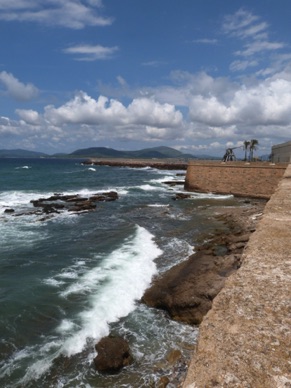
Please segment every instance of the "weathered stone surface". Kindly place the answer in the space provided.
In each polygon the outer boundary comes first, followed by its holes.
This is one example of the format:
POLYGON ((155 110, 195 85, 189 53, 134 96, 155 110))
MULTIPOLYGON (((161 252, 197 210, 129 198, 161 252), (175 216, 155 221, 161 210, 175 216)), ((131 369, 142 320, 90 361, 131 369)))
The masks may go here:
POLYGON ((94 362, 97 370, 101 372, 117 372, 122 368, 131 364, 133 361, 129 346, 126 340, 120 337, 110 336, 101 339, 95 347, 98 355, 94 358, 94 362))
POLYGON ((255 233, 252 234, 243 254, 241 268, 227 279, 224 287, 214 300, 212 308, 208 313, 201 324, 197 348, 188 371, 183 387, 188 388, 220 387, 231 388, 249 387, 268 388, 286 388, 291 386, 291 298, 291 165, 289 165, 281 182, 265 208, 262 219, 258 223, 255 233))
POLYGON ((146 290, 141 301, 150 306, 163 309, 167 311, 172 318, 190 324, 200 324, 203 318, 212 306, 212 302, 215 297, 223 287, 228 276, 239 268, 241 264, 241 256, 244 248, 250 235, 250 230, 253 230, 258 218, 252 216, 255 214, 260 214, 265 204, 265 200, 257 201, 243 208, 229 209, 217 209, 217 218, 224 221, 228 226, 229 230, 229 234, 223 234, 212 237, 209 241, 201 246, 196 247, 196 253, 192 255, 189 259, 175 266, 158 278, 154 280, 150 288, 146 290))
POLYGON ((185 188, 190 191, 207 192, 226 194, 232 194, 238 196, 269 199, 276 188, 279 182, 282 177, 287 166, 286 164, 272 164, 265 162, 261 162, 247 163, 238 161, 225 163, 210 161, 197 161, 191 160, 188 165, 185 183, 185 188))

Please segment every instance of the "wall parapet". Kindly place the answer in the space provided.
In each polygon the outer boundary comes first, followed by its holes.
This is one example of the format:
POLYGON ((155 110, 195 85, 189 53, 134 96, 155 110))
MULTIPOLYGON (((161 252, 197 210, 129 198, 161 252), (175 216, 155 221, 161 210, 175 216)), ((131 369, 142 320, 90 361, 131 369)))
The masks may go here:
POLYGON ((287 167, 287 163, 277 164, 258 162, 253 163, 237 162, 213 162, 189 161, 185 181, 185 189, 188 191, 205 192, 209 192, 221 194, 232 194, 236 196, 242 196, 269 199, 275 190, 287 167))
POLYGON ((261 219, 258 223, 256 230, 251 236, 243 254, 241 267, 227 279, 223 289, 214 299, 212 307, 201 323, 196 350, 191 362, 183 388, 226 387, 262 387, 266 388, 283 387, 289 387, 291 383, 290 357, 291 341, 290 327, 291 323, 290 309, 291 279, 291 163, 287 168, 275 191, 266 205, 261 219))

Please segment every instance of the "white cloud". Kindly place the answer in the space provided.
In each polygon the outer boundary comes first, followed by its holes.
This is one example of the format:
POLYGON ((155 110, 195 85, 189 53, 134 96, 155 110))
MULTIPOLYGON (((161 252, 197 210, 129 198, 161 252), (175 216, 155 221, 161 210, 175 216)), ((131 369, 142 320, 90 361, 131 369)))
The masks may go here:
POLYGON ((240 37, 244 37, 249 34, 245 32, 249 30, 251 25, 255 25, 253 24, 259 20, 258 16, 254 15, 250 12, 242 8, 235 13, 230 15, 226 16, 222 27, 223 27, 224 32, 240 37))
POLYGON ((117 80, 119 84, 123 87, 127 86, 127 82, 126 81, 123 77, 119 75, 119 76, 116 77, 117 80))
POLYGON ((235 54, 239 56, 248 57, 264 51, 271 51, 280 49, 284 47, 285 46, 283 43, 277 42, 260 41, 262 40, 258 41, 255 41, 246 45, 245 46, 244 50, 240 51, 236 51, 236 53, 235 54))
POLYGON ((26 101, 30 100, 34 98, 38 95, 38 89, 32 84, 31 83, 25 84, 21 82, 15 77, 10 73, 5 72, 7 71, 3 71, 1 72, 0 73, 0 83, 5 87, 6 91, 7 94, 11 97, 21 101, 26 101))
POLYGON ((113 54, 117 51, 118 51, 118 47, 117 46, 113 47, 106 47, 99 45, 76 45, 78 46, 73 46, 63 50, 64 53, 78 55, 77 60, 82 61, 91 61, 108 59, 112 58, 113 54))
POLYGON ((104 17, 98 14, 97 10, 102 7, 102 0, 48 0, 40 2, 37 2, 33 0, 13 0, 9 1, 5 0, 0 0, 0 20, 8 21, 29 22, 35 22, 52 26, 60 26, 75 29, 80 29, 86 26, 104 26, 112 24, 113 20, 110 18, 104 17))
POLYGON ((204 96, 200 94, 193 96, 189 109, 191 120, 201 122, 209 126, 240 125, 241 123, 251 125, 272 125, 276 124, 287 125, 291 120, 291 81, 279 78, 262 81, 254 86, 248 86, 242 85, 232 94, 232 98, 227 101, 223 96, 216 95, 204 96))
POLYGON ((166 104, 162 104, 151 99, 145 98, 134 99, 127 107, 117 100, 109 99, 101 95, 97 101, 83 92, 79 92, 74 98, 59 108, 52 106, 46 106, 44 118, 55 125, 73 124, 102 125, 100 124, 122 125, 140 125, 161 127, 174 127, 181 124, 183 118, 181 113, 175 109, 174 105, 166 104))
POLYGON ((234 14, 226 16, 223 25, 223 31, 228 35, 240 39, 243 43, 242 50, 237 50, 234 54, 237 56, 243 57, 243 61, 234 61, 230 66, 230 70, 235 71, 240 71, 245 70, 249 67, 258 66, 263 57, 268 52, 276 52, 285 47, 285 43, 281 42, 273 42, 269 40, 269 35, 268 31, 269 25, 265 21, 260 21, 258 16, 254 15, 251 12, 241 9, 234 14))
POLYGON ((218 40, 216 39, 202 38, 200 39, 196 39, 192 42, 197 43, 210 45, 214 45, 218 43, 218 40))
POLYGON ((21 119, 28 124, 35 125, 41 124, 40 123, 40 117, 39 113, 35 111, 30 109, 28 110, 21 109, 17 109, 16 112, 21 119))

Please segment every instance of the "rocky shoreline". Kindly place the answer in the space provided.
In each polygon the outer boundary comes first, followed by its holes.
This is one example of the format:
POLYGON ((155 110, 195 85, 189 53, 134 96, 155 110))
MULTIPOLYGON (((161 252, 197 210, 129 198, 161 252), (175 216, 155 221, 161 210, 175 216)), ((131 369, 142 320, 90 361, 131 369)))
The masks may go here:
POLYGON ((214 236, 203 236, 203 240, 208 241, 194 248, 196 252, 185 261, 173 267, 153 281, 151 286, 144 294, 142 302, 151 307, 160 308, 166 310, 173 319, 189 324, 199 325, 204 316, 211 307, 214 298, 222 288, 227 277, 235 271, 241 266, 241 258, 244 248, 248 241, 250 234, 254 232, 256 223, 261 216, 266 201, 260 200, 246 200, 245 206, 241 207, 227 208, 222 209, 218 207, 214 209, 216 218, 223 222, 226 226, 226 233, 221 232, 214 236))
MULTIPOLYGON (((242 265, 242 254, 251 234, 255 231, 257 222, 261 217, 267 200, 245 199, 242 206, 228 207, 227 208, 218 206, 212 208, 214 217, 225 224, 225 231, 220 231, 213 235, 201 235, 201 245, 195 247, 195 253, 189 257, 186 261, 174 266, 154 279, 151 285, 144 293, 141 302, 151 307, 165 310, 172 319, 195 326, 199 325, 206 314, 211 308, 213 299, 222 289, 227 278, 242 265)), ((181 387, 186 377, 187 371, 191 360, 184 358, 179 350, 174 348, 169 350, 169 358, 160 372, 160 378, 157 387, 163 388, 169 385, 177 387, 181 387)), ((96 368, 100 370, 104 369, 110 372, 114 369, 118 370, 127 364, 131 349, 119 345, 120 338, 115 338, 111 335, 101 341, 105 341, 104 350, 100 359, 95 359, 96 368), (110 357, 114 352, 115 358, 110 357), (118 344, 118 352, 116 350, 118 344), (111 348, 115 350, 111 352, 111 348)), ((95 346, 102 349, 103 345, 101 342, 95 346)))
MULTIPOLYGON (((206 314, 211 308, 213 299, 222 289, 227 278, 242 265, 242 254, 251 234, 255 231, 257 222, 261 217, 267 200, 245 199, 243 207, 224 208, 218 207, 213 208, 214 216, 226 225, 226 233, 221 232, 213 236, 203 236, 204 243, 195 248, 196 252, 185 261, 173 267, 166 272, 154 279, 150 287, 145 291, 142 302, 149 306, 166 310, 172 319, 193 325, 199 325, 206 314)), ((165 387, 170 383, 177 387, 181 386, 185 378, 190 360, 184 360, 178 358, 177 363, 172 366, 172 373, 165 379, 161 379, 159 387, 165 387), (184 367, 180 368, 183 363, 184 367)))

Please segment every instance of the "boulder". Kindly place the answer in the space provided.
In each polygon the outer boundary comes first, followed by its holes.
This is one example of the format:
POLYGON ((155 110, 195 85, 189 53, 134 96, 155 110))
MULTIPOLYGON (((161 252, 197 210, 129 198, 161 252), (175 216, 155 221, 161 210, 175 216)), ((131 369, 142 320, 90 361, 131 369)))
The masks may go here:
POLYGON ((13 213, 15 210, 11 208, 8 208, 4 210, 4 213, 13 213))
POLYGON ((101 372, 113 373, 118 371, 122 368, 131 364, 133 360, 128 343, 125 339, 115 336, 109 336, 101 339, 98 344, 96 344, 95 348, 97 352, 97 356, 93 359, 97 370, 101 372))
POLYGON ((191 194, 179 193, 177 193, 173 199, 176 200, 191 198, 191 194))

